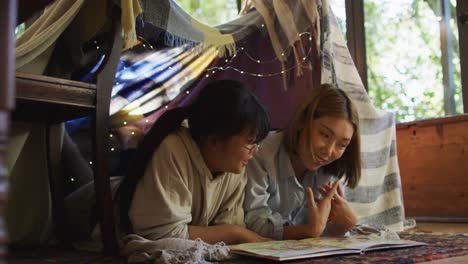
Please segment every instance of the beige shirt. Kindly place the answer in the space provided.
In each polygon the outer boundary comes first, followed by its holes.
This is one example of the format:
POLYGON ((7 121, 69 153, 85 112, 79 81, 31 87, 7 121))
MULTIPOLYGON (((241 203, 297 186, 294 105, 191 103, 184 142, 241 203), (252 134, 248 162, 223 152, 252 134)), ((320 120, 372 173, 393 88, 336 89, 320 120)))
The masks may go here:
POLYGON ((188 225, 203 226, 226 224, 232 224, 244 226, 244 213, 242 208, 246 181, 245 173, 240 174, 225 173, 214 178, 205 163, 197 145, 191 136, 187 128, 181 128, 167 136, 154 153, 143 177, 137 185, 129 212, 129 216, 135 233, 152 240, 169 237, 188 238, 188 225))

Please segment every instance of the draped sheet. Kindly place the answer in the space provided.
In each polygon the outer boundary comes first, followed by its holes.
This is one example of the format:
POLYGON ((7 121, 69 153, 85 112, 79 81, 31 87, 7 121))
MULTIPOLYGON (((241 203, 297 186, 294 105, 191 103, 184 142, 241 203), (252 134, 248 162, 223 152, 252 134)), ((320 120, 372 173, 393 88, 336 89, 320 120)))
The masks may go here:
MULTIPOLYGON (((109 7, 107 0, 56 0, 45 8, 37 20, 29 27, 25 31, 16 41, 16 71, 43 74, 53 51, 59 38, 75 19, 79 25, 79 32, 74 32, 75 34, 73 41, 83 43, 89 40, 102 30, 106 23, 107 15, 109 7)), ((138 0, 116 0, 116 5, 121 7, 122 36, 123 36, 124 47, 128 48, 136 45, 135 18, 142 11, 138 0)), ((69 47, 74 56, 85 56, 79 45, 69 47)))
POLYGON ((141 18, 143 22, 150 24, 165 31, 165 41, 168 46, 179 46, 185 44, 192 46, 198 45, 200 43, 206 46, 214 46, 218 50, 219 56, 232 55, 235 51, 235 43, 248 35, 258 28, 262 22, 262 18, 255 13, 249 13, 244 16, 219 26, 212 27, 205 24, 192 17, 179 7, 175 1, 171 0, 162 0, 158 1, 148 0, 141 0, 141 4, 143 11, 141 18))
MULTIPOLYGON (((207 37, 198 31, 191 32, 190 23, 180 22, 187 31, 181 32, 174 31, 168 35, 181 34, 182 39, 188 38, 195 42, 205 42, 204 45, 196 46, 186 41, 167 43, 176 47, 140 53, 141 60, 136 59, 135 55, 124 56, 114 89, 111 110, 114 127, 120 131, 124 142, 130 142, 133 135, 144 133, 166 109, 189 104, 206 83, 218 79, 231 78, 243 81, 251 88, 265 106, 271 117, 274 128, 281 128, 286 125, 295 107, 317 83, 333 83, 346 92, 356 106, 360 116, 362 150, 362 178, 356 190, 346 189, 347 198, 362 223, 398 231, 403 229, 404 211, 396 148, 395 123, 393 114, 379 110, 374 107, 367 94, 350 55, 343 36, 338 27, 336 19, 325 1, 317 1, 315 7, 320 15, 320 34, 314 32, 314 24, 309 20, 303 24, 296 24, 297 32, 304 33, 292 46, 302 45, 305 58, 303 62, 297 62, 295 52, 291 52, 291 43, 286 41, 285 60, 279 59, 271 43, 271 35, 257 22, 262 20, 260 14, 254 10, 247 13, 259 28, 253 31, 251 27, 246 27, 249 33, 236 40, 235 45, 223 58, 218 58, 223 53, 216 44, 206 45, 207 37), (137 68, 144 69, 145 77, 137 73, 137 68), (304 74, 298 76, 297 71, 300 66, 304 74), (282 84, 285 80, 288 90, 283 89, 282 84)), ((152 21, 161 21, 155 26, 171 29, 174 24, 168 22, 175 18, 163 12, 160 18, 156 12, 149 18, 144 19, 148 24, 152 21)), ((148 4, 143 1, 144 16, 155 10, 147 8, 148 4)), ((306 9, 292 8, 293 16, 298 16, 306 9)), ((286 36, 280 27, 274 27, 281 39, 286 36)), ((177 14, 187 20, 188 15, 177 9, 177 14)), ((312 3, 310 1, 296 2, 300 4, 312 3)), ((240 24, 236 21, 230 26, 240 24)))
POLYGON ((322 64, 322 83, 336 83, 338 87, 347 93, 357 108, 360 118, 361 140, 362 177, 357 188, 353 190, 346 189, 346 196, 352 208, 359 218, 360 223, 387 228, 394 231, 401 231, 404 227, 404 209, 402 195, 401 180, 399 171, 396 147, 396 132, 394 114, 376 109, 370 100, 351 57, 342 33, 339 28, 335 17, 329 11, 329 15, 323 18, 322 28, 324 36, 322 64))
POLYGON ((56 1, 46 8, 41 16, 17 39, 16 46, 16 69, 20 71, 42 74, 51 55, 56 42, 60 35, 68 26, 73 20, 81 8, 85 0, 62 0, 60 1, 56 1))

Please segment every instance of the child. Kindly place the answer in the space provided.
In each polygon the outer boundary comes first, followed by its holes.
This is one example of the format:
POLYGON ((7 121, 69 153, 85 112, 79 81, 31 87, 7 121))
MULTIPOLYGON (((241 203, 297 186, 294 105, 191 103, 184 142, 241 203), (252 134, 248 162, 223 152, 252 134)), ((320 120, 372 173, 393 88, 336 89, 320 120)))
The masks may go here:
POLYGON ((222 80, 207 84, 190 106, 171 110, 163 114, 144 138, 137 151, 136 157, 127 174, 120 184, 117 194, 120 212, 120 225, 128 233, 134 233, 151 240, 155 240, 168 237, 191 239, 201 238, 204 242, 213 243, 223 241, 228 244, 268 240, 244 227, 244 212, 242 208, 246 181, 244 170, 256 149, 257 143, 265 137, 269 130, 269 119, 264 109, 253 94, 240 82, 229 80, 222 80), (183 119, 188 119, 188 129, 181 124, 183 119))
POLYGON ((350 100, 343 91, 329 85, 325 84, 311 92, 310 96, 297 108, 289 125, 284 131, 270 133, 262 143, 261 147, 247 167, 247 176, 248 180, 244 205, 247 227, 261 235, 276 239, 297 239, 320 236, 325 229, 329 235, 343 235, 357 223, 357 219, 346 200, 338 180, 331 184, 332 177, 340 179, 345 175, 345 181, 349 187, 355 188, 360 178, 360 147, 358 114, 350 100), (320 193, 324 199, 318 200, 315 196, 320 193))

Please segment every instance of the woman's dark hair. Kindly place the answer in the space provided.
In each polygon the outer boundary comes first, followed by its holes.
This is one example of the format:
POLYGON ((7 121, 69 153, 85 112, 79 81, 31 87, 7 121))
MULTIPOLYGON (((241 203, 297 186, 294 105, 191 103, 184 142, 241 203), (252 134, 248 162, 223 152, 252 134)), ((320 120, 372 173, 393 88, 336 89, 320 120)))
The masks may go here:
POLYGON ((128 214, 137 184, 144 174, 148 164, 157 148, 166 136, 179 128, 183 119, 188 119, 190 133, 196 142, 201 142, 209 136, 214 136, 224 140, 246 130, 255 136, 253 143, 257 143, 264 139, 270 130, 270 123, 268 115, 253 93, 240 82, 232 80, 218 80, 210 83, 204 87, 191 105, 170 110, 161 115, 140 143, 127 172, 118 189, 117 199, 119 203, 120 225, 124 232, 132 232, 132 226, 128 214))

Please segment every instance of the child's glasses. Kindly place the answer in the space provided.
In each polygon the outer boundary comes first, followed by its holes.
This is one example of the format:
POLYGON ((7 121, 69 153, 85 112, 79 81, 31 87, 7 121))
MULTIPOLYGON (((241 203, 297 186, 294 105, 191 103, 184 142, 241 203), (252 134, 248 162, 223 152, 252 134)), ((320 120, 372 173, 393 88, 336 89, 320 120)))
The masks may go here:
POLYGON ((249 154, 253 153, 258 151, 260 146, 259 144, 249 144, 251 145, 243 146, 243 147, 249 151, 249 154))

